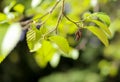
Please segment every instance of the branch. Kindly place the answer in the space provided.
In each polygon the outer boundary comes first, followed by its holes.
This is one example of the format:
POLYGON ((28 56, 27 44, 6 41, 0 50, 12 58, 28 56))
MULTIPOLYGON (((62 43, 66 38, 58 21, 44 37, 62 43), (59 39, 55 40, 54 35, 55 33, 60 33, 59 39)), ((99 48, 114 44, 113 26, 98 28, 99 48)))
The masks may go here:
POLYGON ((62 17, 64 10, 64 4, 65 0, 63 0, 62 3, 61 11, 58 18, 57 24, 55 28, 57 34, 57 29, 62 18, 62 17))
MULTIPOLYGON (((48 32, 49 33, 44 34, 44 37, 49 34, 55 31, 56 31, 57 34, 57 29, 59 25, 62 18, 62 17, 64 10, 64 0, 63 1, 63 3, 62 4, 60 13, 58 17, 57 23, 55 27, 55 28, 48 32)), ((59 1, 60 1, 61 0, 59 0, 59 1)))
POLYGON ((48 32, 49 33, 44 34, 44 37, 49 34, 55 31, 56 31, 57 34, 57 29, 59 25, 62 18, 62 9, 58 17, 57 23, 55 27, 55 28, 48 32))
POLYGON ((44 18, 46 16, 49 14, 51 14, 55 9, 61 0, 57 0, 57 1, 54 6, 49 10, 51 11, 49 11, 42 16, 42 17, 35 19, 35 20, 44 18))
POLYGON ((69 21, 76 25, 78 27, 80 26, 77 24, 78 23, 72 20, 63 13, 64 17, 69 21))
MULTIPOLYGON (((49 14, 51 14, 55 9, 61 0, 57 0, 57 1, 53 7, 52 7, 50 11, 49 11, 39 18, 33 19, 36 20, 41 19, 48 15, 49 14)), ((20 23, 23 28, 23 30, 28 29, 31 22, 33 22, 33 20, 32 19, 22 22, 20 22, 20 23)), ((41 23, 42 24, 44 24, 49 17, 46 19, 46 20, 41 23)))
POLYGON ((65 0, 63 0, 62 4, 63 8, 62 13, 65 18, 69 21, 73 23, 78 27, 80 26, 77 24, 78 23, 72 20, 68 17, 66 15, 64 12, 64 8, 65 0))

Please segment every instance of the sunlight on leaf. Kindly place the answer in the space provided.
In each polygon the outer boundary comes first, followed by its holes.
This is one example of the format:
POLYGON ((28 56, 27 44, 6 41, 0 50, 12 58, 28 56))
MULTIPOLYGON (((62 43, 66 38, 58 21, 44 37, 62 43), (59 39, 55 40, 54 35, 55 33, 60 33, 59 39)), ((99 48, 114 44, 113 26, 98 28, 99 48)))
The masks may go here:
POLYGON ((55 68, 56 67, 58 66, 60 59, 60 54, 56 53, 55 53, 50 61, 50 65, 55 68))
POLYGON ((74 48, 71 49, 69 54, 71 55, 71 58, 75 60, 78 59, 79 55, 79 53, 77 49, 72 49, 74 48))
POLYGON ((96 7, 97 3, 98 5, 98 0, 91 0, 91 5, 94 7, 96 7))
POLYGON ((7 56, 14 48, 20 39, 22 31, 21 27, 19 23, 15 23, 11 25, 10 25, 9 29, 7 31, 7 33, 6 33, 1 46, 1 53, 4 57, 3 58, 7 56))
POLYGON ((0 55, 1 53, 1 47, 3 39, 6 33, 9 26, 9 24, 5 23, 4 24, 0 24, 0 55))
POLYGON ((41 0, 32 0, 31 5, 34 9, 36 7, 43 1, 41 0))

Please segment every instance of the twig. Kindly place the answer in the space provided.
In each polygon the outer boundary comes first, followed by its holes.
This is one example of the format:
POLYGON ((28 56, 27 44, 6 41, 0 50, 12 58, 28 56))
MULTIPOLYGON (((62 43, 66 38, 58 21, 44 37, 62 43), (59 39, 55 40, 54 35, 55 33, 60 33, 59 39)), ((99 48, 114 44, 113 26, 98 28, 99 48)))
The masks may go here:
POLYGON ((64 17, 69 21, 73 23, 78 27, 79 27, 79 25, 68 17, 63 13, 64 17))
POLYGON ((57 29, 62 18, 62 17, 64 10, 64 4, 65 0, 63 0, 62 3, 61 11, 59 15, 56 27, 55 29, 57 34, 57 29))
POLYGON ((57 22, 57 24, 55 28, 57 34, 57 30, 59 25, 62 18, 62 12, 60 12, 57 22))
POLYGON ((59 25, 62 18, 62 17, 64 10, 64 0, 63 1, 63 3, 62 4, 60 13, 58 17, 57 23, 55 27, 55 28, 48 32, 49 33, 44 34, 44 37, 49 34, 55 31, 56 31, 57 34, 57 30, 59 25))
MULTIPOLYGON (((57 1, 53 7, 52 7, 50 11, 49 11, 39 18, 33 19, 36 20, 41 19, 48 15, 48 14, 52 14, 52 13, 57 6, 61 0, 57 0, 57 1)), ((20 23, 23 28, 23 30, 24 30, 29 28, 29 24, 34 21, 31 19, 20 23)), ((40 24, 44 24, 49 17, 47 18, 46 19, 46 20, 40 24)))
POLYGON ((65 6, 64 8, 65 0, 63 0, 62 3, 62 15, 64 12, 64 10, 65 6))
POLYGON ((46 16, 49 14, 51 14, 57 6, 61 0, 57 0, 57 1, 54 6, 49 10, 51 11, 49 11, 42 16, 42 17, 35 19, 35 20, 44 18, 46 16))
POLYGON ((50 11, 49 13, 52 13, 53 11, 61 0, 57 0, 57 1, 53 7, 50 11))
POLYGON ((23 27, 32 22, 32 20, 26 20, 28 21, 20 22, 20 23, 22 27, 23 27))
POLYGON ((58 17, 57 23, 55 27, 55 28, 48 32, 49 33, 44 34, 44 37, 49 34, 55 31, 56 31, 57 34, 57 29, 59 25, 62 18, 62 11, 61 11, 58 17))
POLYGON ((65 18, 69 21, 73 23, 78 27, 80 26, 76 23, 79 23, 74 21, 73 20, 66 16, 66 14, 64 12, 64 8, 65 0, 63 0, 62 4, 64 5, 62 5, 63 7, 62 13, 65 18))

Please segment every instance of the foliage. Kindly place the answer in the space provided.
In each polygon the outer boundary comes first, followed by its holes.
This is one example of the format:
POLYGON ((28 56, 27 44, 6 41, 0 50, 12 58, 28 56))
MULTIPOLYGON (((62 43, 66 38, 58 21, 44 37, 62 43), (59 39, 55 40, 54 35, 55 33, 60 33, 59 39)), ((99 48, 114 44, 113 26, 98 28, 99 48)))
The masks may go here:
MULTIPOLYGON (((68 32, 65 33, 64 36, 63 35, 61 30, 65 30, 63 32, 68 31, 63 29, 65 28, 62 24, 64 23, 60 23, 60 21, 64 21, 65 23, 68 19, 69 22, 71 22, 77 26, 77 29, 73 29, 72 30, 78 31, 76 30, 78 29, 82 30, 83 29, 87 29, 91 31, 94 34, 103 42, 105 46, 108 46, 108 40, 106 34, 110 36, 111 34, 108 28, 110 24, 110 19, 106 14, 102 13, 95 13, 91 14, 89 13, 85 13, 83 19, 79 20, 79 22, 76 22, 71 19, 67 16, 67 10, 65 10, 65 4, 64 0, 58 0, 52 8, 51 10, 46 13, 42 16, 34 16, 32 20, 25 21, 21 22, 22 27, 15 23, 14 22, 13 20, 18 21, 16 20, 15 20, 17 16, 15 15, 21 16, 24 10, 24 5, 23 5, 19 3, 17 5, 16 1, 13 1, 10 5, 5 8, 4 12, 5 14, 0 13, 3 18, 1 19, 1 23, 3 23, 3 24, 7 22, 8 23, 12 22, 14 24, 9 27, 10 29, 11 27, 10 34, 9 31, 6 33, 9 33, 5 35, 9 37, 5 38, 2 38, 6 40, 5 41, 0 42, 4 44, 1 47, 1 53, 3 57, 1 57, 1 61, 6 57, 15 46, 19 39, 20 39, 21 31, 18 30, 23 28, 28 29, 26 37, 27 39, 27 43, 30 50, 30 52, 38 52, 38 54, 40 54, 35 56, 36 61, 41 67, 45 67, 47 64, 51 59, 55 53, 64 54, 63 56, 72 58, 73 57, 68 54, 71 52, 72 48, 70 48, 68 41, 63 37, 68 37, 67 36, 68 32), (60 12, 54 13, 53 12, 55 9, 60 2, 61 2, 61 5, 58 7, 61 8, 60 12), (8 39, 10 39, 11 35, 14 39, 13 41, 11 40, 12 43, 7 43, 8 39), (12 31, 16 31, 14 33, 19 35, 14 37, 13 36, 12 31), (97 25, 96 27, 93 23, 93 26, 89 25, 92 21, 94 23, 97 25), (12 14, 13 18, 8 18, 10 14, 11 16, 12 14), (14 13, 10 11, 13 7, 14 13), (58 19, 54 18, 55 15, 58 16, 58 19), (52 19, 54 23, 50 22, 51 20, 49 19, 52 19), (49 56, 47 60, 47 55, 50 55, 50 58, 49 56), (54 32, 55 30, 57 33, 56 35, 54 32), (55 27, 55 21, 57 21, 55 27), (63 16, 65 18, 62 20, 63 16), (85 26, 85 23, 89 23, 87 24, 85 26), (100 28, 100 29, 97 27, 98 25, 100 28), (48 46, 46 47, 44 49, 44 46, 48 46), (8 44, 11 44, 9 47, 8 44), (48 52, 51 51, 51 54, 48 52), (4 48, 7 47, 8 49, 4 48), (66 17, 67 20, 65 20, 66 17), (49 21, 48 22, 48 23, 45 22, 49 21), (11 28, 14 27, 13 29, 11 28), (7 15, 7 19, 6 17, 7 15), (50 50, 49 49, 50 46, 50 50), (37 51, 41 51, 39 52, 37 51), (53 16, 52 14, 53 13, 53 16), (62 25, 59 25, 60 24, 62 25), (48 26, 49 25, 51 26, 48 26), (63 53, 60 53, 61 52, 63 53), (43 62, 44 61, 46 62, 43 62)), ((76 38, 80 39, 81 34, 77 33, 76 34, 76 38)), ((32 7, 36 7, 33 5, 36 3, 32 4, 32 7)), ((40 2, 37 3, 41 3, 41 0, 40 2)), ((43 5, 39 6, 42 7, 42 6, 43 5)), ((73 35, 74 32, 72 32, 73 35)))
MULTIPOLYGON (((18 64, 18 68, 11 67, 11 69, 17 69, 21 66, 25 68, 21 70, 30 69, 34 72, 33 74, 38 74, 37 78, 40 77, 40 82, 46 81, 48 77, 48 82, 52 77, 52 81, 54 81, 53 77, 59 81, 58 79, 65 75, 71 77, 70 79, 66 78, 61 81, 65 80, 76 81, 78 78, 78 81, 87 82, 92 78, 93 82, 105 82, 101 79, 111 78, 112 76, 113 80, 117 74, 119 74, 120 47, 119 44, 120 28, 119 9, 116 9, 119 7, 119 0, 102 0, 104 1, 98 0, 25 0, 27 1, 21 0, 10 0, 8 1, 2 0, 0 4, 2 4, 0 9, 4 9, 0 13, 0 59, 1 65, 6 64, 3 62, 8 61, 14 63, 15 65, 18 64), (51 75, 46 78, 41 79, 41 73, 42 69, 37 68, 38 65, 41 68, 45 68, 43 75, 45 75, 48 70, 49 65, 52 66, 47 74, 51 73, 51 69, 55 71, 61 70, 65 71, 71 68, 78 68, 79 70, 78 71, 74 70, 72 73, 68 71, 67 74, 62 73, 53 75, 51 75), (103 43, 106 47, 103 48, 103 45, 100 44, 103 43), (108 40, 110 38, 110 46, 108 40), (24 65, 20 65, 21 61, 24 65), (31 53, 33 55, 27 55, 31 53), (6 56, 8 58, 5 60, 6 56), (84 68, 80 70, 79 68, 84 68), (29 49, 29 52, 26 50, 29 49), (114 7, 117 5, 118 7, 114 7), (40 70, 38 73, 38 69, 40 70), (82 77, 85 76, 86 78, 82 77), (58 74, 58 78, 57 75, 58 74)), ((28 75, 29 77, 29 70, 28 75)))
POLYGON ((52 74, 39 80, 39 82, 47 82, 51 81, 52 82, 57 82, 55 81, 62 82, 60 81, 65 82, 69 82, 67 81, 72 82, 101 82, 102 80, 102 78, 100 76, 93 72, 87 71, 89 70, 80 71, 76 69, 73 69, 65 73, 58 73, 52 74), (69 76, 69 78, 63 77, 64 76, 69 76))

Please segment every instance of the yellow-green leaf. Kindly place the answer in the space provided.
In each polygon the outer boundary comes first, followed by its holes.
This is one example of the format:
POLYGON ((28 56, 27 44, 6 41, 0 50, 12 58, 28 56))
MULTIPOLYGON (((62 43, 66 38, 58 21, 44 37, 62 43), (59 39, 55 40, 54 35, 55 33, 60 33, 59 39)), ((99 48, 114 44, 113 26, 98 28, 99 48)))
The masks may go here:
POLYGON ((2 23, 4 24, 0 24, 0 63, 4 60, 5 56, 2 54, 2 50, 1 49, 3 40, 6 33, 8 29, 9 25, 8 23, 2 23))
POLYGON ((1 58, 4 58, 12 51, 19 41, 21 36, 22 30, 22 29, 19 23, 14 23, 12 24, 11 24, 7 31, 5 35, 2 39, 2 42, 0 47, 1 47, 0 53, 1 57, 0 55, 1 59, 0 57, 0 63, 3 59, 1 58))
MULTIPOLYGON (((37 37, 38 39, 37 34, 37 33, 34 29, 30 29, 31 30, 28 30, 26 37, 27 39, 27 43, 31 53, 32 52, 33 52, 38 50, 41 46, 40 42, 39 44, 37 37)), ((39 36, 39 38, 40 38, 40 37, 39 36)))
POLYGON ((41 48, 37 51, 35 55, 35 59, 37 63, 40 67, 45 67, 50 60, 52 59, 53 55, 55 52, 55 50, 52 45, 49 41, 43 40, 41 48))
POLYGON ((23 13, 25 8, 24 9, 24 5, 20 4, 17 4, 14 8, 14 10, 20 13, 23 13))
POLYGON ((94 13, 93 16, 96 16, 103 22, 108 26, 110 25, 110 18, 107 14, 100 12, 96 12, 98 13, 94 13))
POLYGON ((5 14, 1 13, 0 14, 0 21, 6 20, 7 18, 7 16, 5 14))
POLYGON ((108 27, 108 26, 97 20, 90 20, 90 21, 95 23, 106 33, 110 36, 112 35, 108 27))
POLYGON ((40 42, 43 38, 43 36, 46 32, 46 28, 44 27, 40 27, 40 29, 37 29, 35 24, 31 24, 31 27, 28 31, 26 36, 27 40, 27 44, 30 50, 30 52, 34 52, 38 50, 41 46, 41 43, 40 42))
POLYGON ((90 31, 100 39, 103 44, 107 47, 109 44, 107 37, 103 31, 101 29, 94 26, 89 26, 86 28, 90 31))
POLYGON ((4 60, 6 56, 5 56, 2 54, 0 54, 0 63, 4 60))
POLYGON ((55 43, 55 45, 56 43, 58 47, 66 54, 68 54, 70 49, 68 42, 64 37, 56 35, 57 36, 51 36, 49 39, 55 43))

